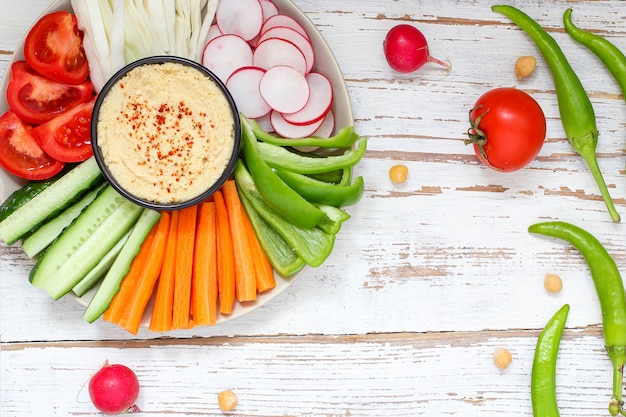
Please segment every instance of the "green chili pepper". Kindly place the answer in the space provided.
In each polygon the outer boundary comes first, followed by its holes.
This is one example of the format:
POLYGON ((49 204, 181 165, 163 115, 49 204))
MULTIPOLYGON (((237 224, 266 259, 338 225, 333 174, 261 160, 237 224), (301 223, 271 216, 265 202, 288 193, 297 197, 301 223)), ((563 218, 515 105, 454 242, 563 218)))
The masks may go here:
POLYGON ((352 184, 343 186, 318 180, 295 172, 279 169, 275 171, 282 180, 293 189, 310 202, 314 203, 331 205, 337 207, 352 205, 358 202, 362 196, 364 191, 364 181, 362 176, 357 177, 352 184))
POLYGON ((312 137, 298 138, 284 138, 270 134, 261 128, 256 121, 241 116, 242 120, 244 119, 254 132, 255 136, 261 141, 280 146, 290 146, 294 147, 303 146, 310 146, 326 148, 347 148, 352 146, 359 137, 354 130, 354 126, 345 127, 340 130, 333 136, 329 138, 312 137))
POLYGON ((599 58, 616 80, 625 98, 626 98, 626 57, 622 51, 605 38, 579 28, 574 25, 571 19, 572 8, 570 8, 565 11, 563 18, 564 26, 568 34, 575 40, 589 49, 599 58))
POLYGON ((614 260, 600 242, 592 234, 577 226, 564 222, 545 222, 532 225, 528 229, 530 233, 535 233, 562 239, 570 243, 581 252, 589 266, 601 306, 605 347, 613 366, 613 393, 609 408, 611 415, 615 416, 619 414, 626 415, 622 396, 624 367, 626 363, 626 296, 622 279, 618 268, 614 260))
POLYGON ((570 307, 566 303, 554 315, 548 322, 539 336, 536 346, 532 368, 531 377, 531 398, 533 413, 534 417, 558 417, 559 413, 556 398, 556 365, 561 338, 570 307))
POLYGON ((265 142, 259 142, 257 145, 258 152, 262 159, 271 167, 284 169, 303 174, 317 174, 338 169, 354 166, 360 161, 366 152, 367 142, 367 138, 362 137, 357 144, 355 149, 347 150, 344 154, 327 156, 322 157, 301 155, 290 151, 284 147, 278 146, 265 142))
POLYGON ((596 154, 598 135, 594 110, 590 100, 580 80, 571 67, 562 51, 552 36, 547 33, 539 24, 523 12, 511 6, 505 5, 492 6, 492 10, 506 16, 528 34, 536 44, 550 68, 554 81, 562 124, 572 148, 584 158, 599 188, 613 222, 620 222, 620 216, 615 208, 598 165, 596 154))
POLYGON ((299 227, 306 228, 313 228, 325 217, 324 213, 297 193, 281 180, 276 173, 272 170, 258 153, 257 145, 261 143, 257 141, 253 131, 245 121, 242 124, 242 134, 244 158, 248 169, 249 170, 260 193, 269 205, 288 221, 299 227))

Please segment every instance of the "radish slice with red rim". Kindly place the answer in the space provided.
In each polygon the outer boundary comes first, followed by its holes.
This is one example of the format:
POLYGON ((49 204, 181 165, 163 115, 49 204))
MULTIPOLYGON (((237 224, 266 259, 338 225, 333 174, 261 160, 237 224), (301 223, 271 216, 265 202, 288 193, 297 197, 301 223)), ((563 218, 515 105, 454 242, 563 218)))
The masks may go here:
POLYGON ((270 107, 261 96, 260 91, 260 82, 266 70, 256 67, 243 67, 235 71, 228 79, 226 86, 231 94, 236 104, 239 111, 246 117, 255 119, 263 116, 267 114, 271 111, 270 107))
POLYGON ((206 43, 207 43, 219 36, 223 35, 218 26, 216 23, 215 23, 210 26, 207 36, 207 40, 206 43))
POLYGON ((234 34, 239 36, 248 41, 252 40, 259 34, 264 21, 261 3, 257 0, 220 0, 217 7, 215 19, 222 33, 227 34, 234 34))
POLYGON ((282 14, 278 14, 268 18, 263 24, 261 28, 261 34, 273 27, 282 26, 289 27, 295 30, 304 36, 309 40, 309 36, 305 28, 292 17, 282 14))
POLYGON ((298 112, 287 114, 283 114, 284 119, 291 124, 300 125, 307 125, 318 121, 326 116, 331 107, 333 99, 333 91, 331 82, 327 77, 317 72, 306 74, 306 79, 309 86, 309 98, 305 106, 298 112))
POLYGON ((270 133, 274 133, 274 129, 272 125, 271 124, 270 118, 271 112, 270 113, 255 119, 256 123, 266 132, 270 133))
POLYGON ((228 34, 219 36, 211 40, 206 46, 203 53, 202 64, 210 70, 222 81, 226 82, 232 73, 239 68, 247 66, 252 66, 253 58, 253 53, 249 44, 242 38, 236 35, 228 34))
POLYGON ((300 72, 303 76, 306 72, 307 66, 306 58, 300 49, 293 43, 283 39, 271 38, 257 44, 254 51, 252 63, 253 65, 267 70, 276 66, 288 66, 300 72))
POLYGON ((260 43, 267 39, 276 38, 286 40, 297 46, 304 56, 306 63, 306 69, 305 73, 309 73, 313 67, 315 56, 312 45, 306 37, 292 28, 282 26, 278 26, 269 29, 261 34, 257 42, 260 43))
POLYGON ((326 115, 321 125, 315 133, 314 131, 313 136, 324 138, 329 138, 333 134, 335 127, 335 121, 333 113, 331 109, 326 115))
POLYGON ((268 105, 274 110, 283 113, 294 113, 304 108, 309 98, 310 92, 308 82, 304 75, 291 67, 287 66, 274 66, 267 70, 261 79, 259 86, 260 94, 268 105))
POLYGON ((268 18, 273 16, 279 14, 279 11, 277 6, 270 0, 259 0, 262 7, 264 21, 266 21, 268 18))
POLYGON ((293 138, 308 137, 314 134, 320 127, 323 123, 323 119, 315 123, 308 125, 294 125, 286 121, 280 112, 272 111, 270 114, 270 121, 275 132, 281 136, 287 138, 293 138))

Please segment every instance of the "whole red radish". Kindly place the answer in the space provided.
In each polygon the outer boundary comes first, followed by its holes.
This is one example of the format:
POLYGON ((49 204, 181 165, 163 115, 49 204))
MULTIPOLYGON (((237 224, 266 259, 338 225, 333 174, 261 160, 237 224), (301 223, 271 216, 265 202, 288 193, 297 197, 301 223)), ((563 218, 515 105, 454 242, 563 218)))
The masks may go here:
POLYGON ((387 61, 391 68, 399 72, 406 73, 415 71, 428 62, 432 62, 449 69, 449 64, 435 58, 430 55, 427 41, 423 33, 413 26, 406 24, 401 24, 392 28, 387 34, 383 44, 384 52, 387 61))
POLYGON ((88 388, 91 400, 95 407, 102 412, 106 414, 116 414, 139 411, 139 408, 135 405, 139 392, 139 383, 136 374, 129 368, 123 365, 117 364, 110 364, 107 360, 102 367, 91 377, 88 388))

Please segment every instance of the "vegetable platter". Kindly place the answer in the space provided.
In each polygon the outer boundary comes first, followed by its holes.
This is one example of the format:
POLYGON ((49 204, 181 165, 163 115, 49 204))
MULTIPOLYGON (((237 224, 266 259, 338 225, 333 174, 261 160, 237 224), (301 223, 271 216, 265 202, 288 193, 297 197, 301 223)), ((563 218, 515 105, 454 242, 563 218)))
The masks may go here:
MULTIPOLYGON (((323 125, 326 130, 324 136, 335 135, 344 128, 352 127, 354 123, 350 100, 343 76, 331 49, 315 26, 299 8, 292 2, 288 0, 276 0, 268 3, 272 5, 269 17, 264 17, 264 25, 272 15, 285 16, 295 22, 294 28, 302 31, 302 37, 306 36, 308 48, 311 48, 309 60, 307 64, 306 73, 323 74, 319 78, 328 83, 330 88, 328 98, 328 104, 322 104, 317 107, 325 107, 324 113, 318 112, 321 116, 316 116, 315 125, 321 127, 313 129, 299 136, 301 125, 305 127, 309 124, 308 120, 300 118, 301 123, 291 129, 295 129, 292 137, 308 137, 321 131, 323 125), (327 123, 321 123, 327 119, 331 121, 327 123)), ((85 30, 84 41, 86 54, 90 61, 90 72, 94 90, 97 93, 107 79, 111 75, 124 64, 124 59, 132 61, 140 56, 132 53, 145 54, 158 53, 159 49, 155 47, 153 51, 143 45, 126 45, 124 51, 117 54, 113 53, 114 47, 115 37, 108 37, 111 45, 106 45, 106 38, 97 39, 99 28, 100 34, 113 33, 121 28, 98 27, 104 22, 115 26, 114 16, 105 16, 100 20, 92 21, 86 3, 80 1, 75 3, 82 8, 77 11, 72 9, 73 2, 68 1, 56 1, 43 12, 42 17, 60 11, 68 11, 76 14, 80 28, 85 30), (98 57, 107 57, 104 59, 98 60, 98 57), (109 52, 102 53, 103 49, 109 52)), ((191 59, 204 63, 217 74, 224 69, 224 61, 231 63, 227 45, 225 49, 226 53, 218 51, 213 53, 207 53, 212 40, 221 34, 208 33, 209 23, 214 23, 215 19, 205 18, 204 13, 211 14, 216 20, 219 16, 220 10, 215 11, 217 2, 209 2, 202 11, 203 17, 195 20, 198 24, 195 30, 203 29, 198 37, 204 36, 208 39, 203 44, 200 40, 193 51, 191 46, 186 46, 185 50, 191 59), (215 54, 218 58, 215 63, 209 61, 215 54), (204 25, 200 28, 201 21, 204 25), (203 18, 208 22, 202 22, 203 18)), ((258 294, 253 301, 238 303, 226 314, 218 314, 217 322, 223 322, 243 315, 266 303, 287 288, 303 269, 299 268, 287 273, 278 273, 274 270, 275 282, 275 287, 269 290, 258 294)), ((3 202, 16 190, 22 187, 27 181, 8 172, 4 169, 0 169, 0 196, 3 202)), ((97 295, 98 286, 97 285, 87 291, 76 295, 70 291, 69 295, 75 298, 89 310, 90 303, 97 295)), ((10 61, 9 68, 16 62, 24 59, 25 41, 22 41, 10 61)), ((147 326, 153 307, 154 297, 151 297, 142 321, 142 326, 147 326)), ((278 73, 277 81, 267 82, 275 89, 280 89, 284 74, 278 73)), ((0 112, 5 113, 9 108, 5 94, 0 100, 0 112)), ((8 71, 0 86, 1 91, 7 91, 9 78, 8 71)), ((244 90, 244 87, 238 87, 238 81, 227 87, 234 92, 244 90)), ((258 130, 261 126, 252 121, 253 124, 260 133, 270 129, 274 126, 266 123, 265 130, 258 130)), ((307 88, 307 96, 320 88, 310 84, 307 88)), ((260 36, 255 35, 260 39, 250 39, 250 44, 255 41, 257 47, 262 44, 260 36)), ((278 98, 278 106, 282 105, 282 98, 285 94, 274 93, 278 98)), ((285 116, 295 111, 286 106, 285 116)), ((276 23, 277 29, 282 29, 285 23, 276 23)), ((229 19, 227 12, 223 12, 225 22, 229 19)), ((248 103, 245 96, 241 101, 242 105, 248 103)), ((354 140, 347 146, 355 149, 354 140)), ((227 84, 228 73, 222 81, 227 84)), ((190 9, 199 14, 201 9, 190 9)), ((176 34, 172 33, 169 38, 176 38, 176 34)), ((289 126, 292 121, 288 121, 284 126, 289 126)), ((308 151, 307 147, 302 147, 302 151, 308 151)), ((238 5, 229 7, 239 7, 239 3, 231 2, 238 5)), ((273 90, 266 89, 271 95, 273 90)), ((219 25, 212 24, 211 29, 219 25)), ((127 37, 127 39, 136 39, 136 37, 127 37)), ((265 95, 264 100, 270 102, 265 95)), ((36 277, 32 283, 38 282, 36 277)), ((183 49, 178 44, 174 46, 183 49)), ((272 52, 265 52, 266 56, 272 52)), ((303 108, 303 104, 297 108, 303 108)), ((155 38, 153 42, 158 42, 155 38)), ((363 153, 365 148, 363 143, 363 153)), ((250 130, 251 134, 255 133, 250 130)))

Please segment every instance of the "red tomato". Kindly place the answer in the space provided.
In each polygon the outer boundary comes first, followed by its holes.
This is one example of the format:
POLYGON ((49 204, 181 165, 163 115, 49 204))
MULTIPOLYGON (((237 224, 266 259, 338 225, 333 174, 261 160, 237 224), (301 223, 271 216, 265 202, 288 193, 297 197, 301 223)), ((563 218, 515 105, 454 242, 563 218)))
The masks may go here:
POLYGON ((63 169, 64 163, 57 161, 46 154, 32 135, 30 127, 21 120, 16 114, 9 110, 5 114, 0 117, 0 165, 9 172, 20 177, 30 180, 40 180, 49 178, 55 175, 63 169))
POLYGON ((537 156, 543 145, 546 134, 546 122, 544 114, 538 103, 529 94, 514 88, 497 88, 486 93, 480 97, 470 112, 470 118, 471 126, 468 132, 470 139, 465 143, 473 143, 476 154, 481 162, 487 166, 499 171, 509 172, 521 169, 531 162, 537 156))
POLYGON ((46 153, 57 160, 64 162, 78 162, 83 161, 93 155, 91 143, 90 126, 93 108, 95 102, 95 98, 86 103, 83 103, 45 123, 36 127, 32 130, 32 134, 46 153))
POLYGON ((26 61, 16 61, 11 68, 7 90, 7 101, 12 111, 24 121, 35 124, 43 123, 65 112, 81 103, 88 102, 91 98, 94 86, 88 81, 74 85, 57 82, 40 75, 29 66, 26 61))
POLYGON ((29 32, 25 40, 24 53, 26 60, 33 69, 42 75, 58 82, 76 84, 83 82, 87 79, 89 72, 88 62, 82 45, 82 33, 79 31, 76 16, 64 10, 46 15, 39 20, 29 32))

